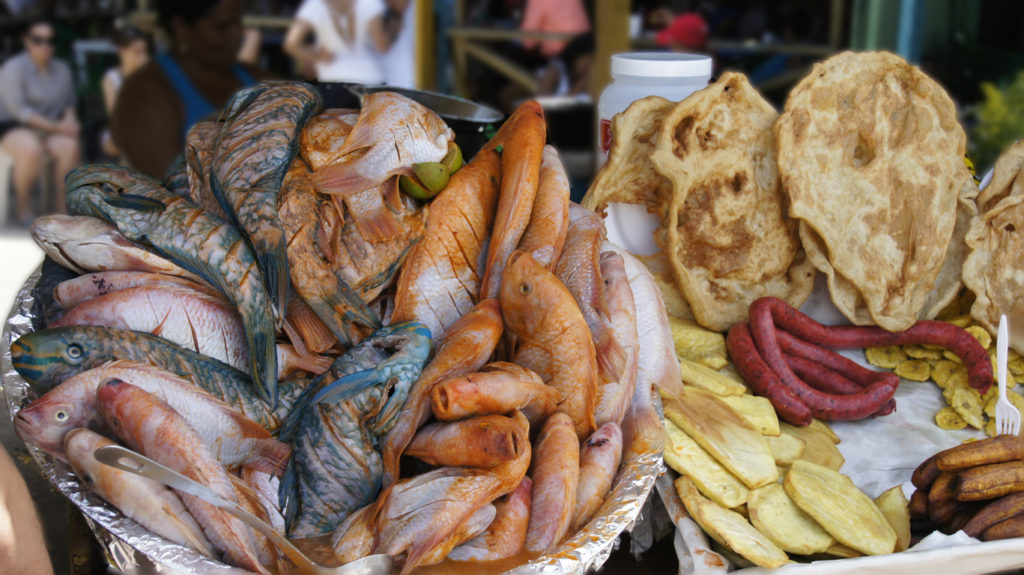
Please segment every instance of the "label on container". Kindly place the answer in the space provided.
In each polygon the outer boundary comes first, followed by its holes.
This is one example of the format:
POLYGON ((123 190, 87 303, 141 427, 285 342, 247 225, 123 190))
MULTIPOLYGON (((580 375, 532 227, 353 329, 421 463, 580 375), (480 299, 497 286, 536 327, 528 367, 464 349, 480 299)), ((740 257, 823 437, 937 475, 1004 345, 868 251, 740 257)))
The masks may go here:
POLYGON ((611 123, 611 119, 600 119, 600 144, 602 153, 607 156, 612 141, 610 129, 611 123))

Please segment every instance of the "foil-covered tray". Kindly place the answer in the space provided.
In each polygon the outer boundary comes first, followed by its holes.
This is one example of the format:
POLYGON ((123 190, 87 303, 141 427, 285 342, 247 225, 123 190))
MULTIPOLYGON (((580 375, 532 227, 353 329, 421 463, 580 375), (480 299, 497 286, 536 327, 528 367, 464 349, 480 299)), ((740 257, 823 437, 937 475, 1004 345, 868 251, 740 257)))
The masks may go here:
MULTIPOLYGON (((70 466, 29 445, 30 452, 54 486, 80 509, 114 567, 126 572, 208 575, 249 572, 225 565, 153 534, 104 501, 80 483, 70 466)), ((661 453, 645 453, 627 450, 610 495, 600 508, 596 517, 583 529, 567 540, 554 552, 513 569, 508 573, 583 573, 599 569, 615 548, 620 534, 632 528, 663 467, 661 453)), ((37 395, 13 368, 9 345, 19 337, 34 330, 34 293, 42 272, 38 268, 21 287, 4 325, 2 354, 0 360, 3 395, 12 416, 37 395)))

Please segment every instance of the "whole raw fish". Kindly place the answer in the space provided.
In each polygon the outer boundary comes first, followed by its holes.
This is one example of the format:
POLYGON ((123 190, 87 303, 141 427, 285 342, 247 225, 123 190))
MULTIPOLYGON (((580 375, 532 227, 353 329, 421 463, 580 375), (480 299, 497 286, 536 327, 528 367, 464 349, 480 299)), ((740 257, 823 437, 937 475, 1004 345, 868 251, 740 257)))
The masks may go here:
POLYGON ((148 363, 185 378, 241 412, 270 431, 277 430, 303 386, 299 380, 287 382, 282 389, 282 400, 276 410, 271 409, 255 392, 247 375, 221 362, 182 348, 155 336, 131 331, 91 326, 71 326, 36 331, 26 334, 11 344, 11 354, 14 368, 38 393, 44 393, 71 376, 118 359, 125 359, 141 363, 148 363))
POLYGON ((454 548, 483 534, 494 521, 496 514, 496 507, 492 504, 488 503, 478 509, 464 521, 446 541, 436 546, 422 557, 419 563, 421 565, 431 565, 439 563, 445 559, 454 548))
POLYGON ((189 190, 187 174, 187 168, 184 155, 179 154, 175 158, 165 174, 163 179, 162 184, 166 189, 174 194, 184 198, 189 198, 189 190))
POLYGON ((177 494, 160 483, 101 463, 94 458, 95 449, 109 445, 116 445, 113 441, 89 429, 77 428, 67 433, 62 451, 66 452, 68 462, 85 484, 102 498, 116 507, 126 516, 138 523, 148 530, 178 544, 190 547, 206 556, 213 556, 213 551, 201 528, 185 507, 177 494))
POLYGON ((576 500, 572 516, 571 529, 578 532, 595 514, 610 491, 622 457, 623 448, 621 428, 614 422, 607 422, 600 427, 581 445, 579 459, 579 474, 576 492, 576 500))
POLYGON ((290 453, 289 445, 272 438, 267 430, 212 395, 183 378, 148 364, 119 360, 72 376, 19 411, 14 421, 15 430, 26 443, 32 443, 56 457, 64 459, 63 446, 66 434, 73 429, 83 427, 106 433, 99 410, 96 391, 102 383, 112 379, 127 381, 164 401, 186 419, 218 460, 227 467, 246 466, 279 476, 283 471, 290 453))
POLYGON ((298 150, 299 133, 306 120, 321 110, 322 100, 318 91, 310 85, 299 82, 264 82, 245 90, 239 91, 225 107, 224 121, 217 139, 210 169, 212 190, 225 212, 245 233, 254 251, 270 297, 282 315, 285 309, 289 279, 286 239, 277 211, 277 201, 283 178, 298 150))
POLYGON ((373 540, 373 519, 378 502, 374 501, 368 505, 350 514, 338 527, 332 535, 332 547, 335 558, 343 564, 351 562, 366 556, 372 552, 373 540))
POLYGON ((303 126, 299 140, 299 154, 312 171, 319 170, 332 163, 341 159, 345 141, 357 122, 360 114, 360 109, 343 109, 336 108, 325 110, 313 117, 303 126))
MULTIPOLYGON (((107 293, 73 308, 50 326, 92 325, 150 333, 190 350, 221 361, 247 374, 251 365, 242 322, 235 309, 223 296, 195 290, 182 286, 144 285, 107 293)), ((277 343, 279 378, 302 369, 317 374, 330 367, 331 359, 326 357, 301 357, 291 345, 277 343)))
POLYGON ((32 223, 31 234, 38 246, 49 256, 63 266, 79 273, 110 270, 130 270, 160 273, 201 281, 198 276, 139 244, 124 237, 115 226, 101 219, 88 216, 71 216, 60 214, 52 214, 36 218, 32 223))
POLYGON ((548 553, 568 534, 572 521, 580 470, 579 463, 580 451, 572 420, 563 412, 556 412, 546 421, 537 438, 529 474, 533 482, 530 518, 525 541, 525 549, 532 553, 548 553))
POLYGON ((550 271, 554 271, 562 253, 569 225, 570 184, 564 167, 555 148, 547 144, 543 150, 537 193, 528 223, 517 249, 530 252, 536 262, 545 267, 550 271))
POLYGON ((54 287, 53 294, 54 300, 65 310, 69 310, 81 303, 112 292, 139 286, 179 286, 211 294, 220 294, 204 284, 166 274, 140 271, 105 271, 84 274, 61 282, 54 287))
POLYGON ((500 176, 500 159, 495 151, 482 151, 466 166, 454 174, 448 184, 431 203, 424 237, 414 246, 399 275, 395 297, 395 308, 392 315, 392 321, 420 321, 429 327, 433 333, 444 333, 480 300, 480 287, 484 269, 487 242, 493 225, 500 176))
POLYGON ((233 226, 207 213, 194 203, 175 196, 144 175, 122 167, 97 165, 77 168, 67 175, 69 211, 106 218, 130 239, 145 240, 177 263, 197 273, 231 300, 242 318, 250 354, 253 381, 260 396, 273 407, 278 400, 276 355, 273 311, 256 261, 245 240, 233 226))
POLYGON ((399 458, 418 429, 430 417, 432 389, 441 381, 476 371, 485 364, 493 353, 502 332, 502 318, 497 300, 484 300, 455 322, 437 343, 433 359, 426 366, 413 386, 393 428, 384 436, 381 448, 384 487, 394 484, 399 478, 399 458))
POLYGON ((349 213, 367 240, 373 242, 386 240, 398 227, 381 199, 381 187, 388 180, 401 174, 412 174, 413 164, 424 162, 439 162, 448 152, 449 144, 454 138, 454 133, 435 113, 417 102, 393 92, 376 92, 363 97, 360 115, 333 162, 315 171, 314 179, 317 189, 323 193, 337 195, 346 204, 349 213))
POLYGON ((530 220, 537 189, 544 145, 546 140, 546 126, 543 109, 534 99, 522 104, 503 125, 498 134, 485 146, 485 150, 497 145, 504 146, 501 159, 501 187, 492 236, 488 248, 485 273, 481 285, 481 298, 497 298, 503 281, 503 272, 512 253, 517 247, 530 220))
POLYGON ((529 253, 516 251, 506 267, 501 293, 501 308, 506 325, 519 341, 514 363, 534 371, 560 394, 558 410, 563 412, 571 418, 580 440, 585 438, 596 429, 594 417, 598 378, 593 339, 584 319, 572 295, 555 275, 535 262, 529 253))
POLYGON ((569 227, 562 256, 559 260, 555 273, 572 294, 579 306, 594 339, 600 373, 603 381, 617 381, 625 367, 626 354, 621 344, 615 338, 610 316, 604 279, 601 275, 600 260, 601 247, 606 234, 602 218, 594 212, 573 204, 569 211, 569 227))
POLYGON ((280 506, 284 511, 289 537, 301 538, 331 534, 348 514, 372 501, 378 495, 382 471, 377 436, 385 433, 392 427, 413 383, 426 362, 431 350, 430 334, 422 324, 404 323, 383 328, 338 358, 330 370, 319 377, 303 392, 280 435, 283 440, 293 442, 293 453, 281 481, 280 506))
POLYGON ((496 513, 494 520, 483 534, 453 549, 447 558, 456 561, 493 561, 513 557, 521 552, 524 544, 529 521, 532 481, 527 475, 515 490, 494 502, 496 513))
POLYGON ((636 383, 638 367, 638 338, 636 320, 636 307, 622 257, 612 252, 602 252, 600 260, 600 270, 606 284, 606 298, 613 337, 621 346, 625 355, 625 360, 618 378, 610 381, 601 381, 597 391, 597 405, 595 415, 596 424, 600 426, 608 422, 621 423, 631 401, 636 383))
POLYGON ((485 415, 452 422, 442 422, 429 424, 421 428, 405 450, 404 455, 415 457, 435 466, 456 466, 491 467, 518 457, 521 446, 516 444, 515 422, 512 418, 501 415, 485 415))
POLYGON ((188 192, 187 197, 209 213, 225 220, 228 218, 213 192, 211 185, 212 162, 217 139, 223 126, 220 122, 202 121, 195 124, 186 134, 185 151, 186 170, 188 183, 188 192))
MULTIPOLYGON (((239 499, 230 476, 184 419, 163 401, 130 384, 115 379, 101 385, 97 392, 100 409, 107 424, 122 441, 140 453, 208 487, 225 499, 238 503, 239 499)), ((261 561, 260 552, 256 534, 238 519, 192 495, 179 493, 184 504, 202 527, 205 534, 215 550, 230 564, 262 573, 270 573, 261 561)))
POLYGON ((406 574, 432 556, 434 549, 447 543, 465 521, 481 508, 514 489, 521 483, 529 466, 531 455, 528 436, 530 426, 522 413, 514 412, 513 416, 517 422, 518 443, 523 446, 517 459, 486 469, 466 467, 443 467, 401 481, 383 492, 379 500, 374 527, 374 553, 385 553, 395 558, 404 558, 401 573, 406 574))
POLYGON ((556 409, 560 396, 555 389, 545 384, 537 374, 523 367, 505 362, 496 362, 486 365, 478 372, 448 379, 435 386, 431 394, 432 409, 435 417, 443 421, 450 421, 477 415, 508 413, 517 409, 522 411, 532 424, 540 425, 556 409))

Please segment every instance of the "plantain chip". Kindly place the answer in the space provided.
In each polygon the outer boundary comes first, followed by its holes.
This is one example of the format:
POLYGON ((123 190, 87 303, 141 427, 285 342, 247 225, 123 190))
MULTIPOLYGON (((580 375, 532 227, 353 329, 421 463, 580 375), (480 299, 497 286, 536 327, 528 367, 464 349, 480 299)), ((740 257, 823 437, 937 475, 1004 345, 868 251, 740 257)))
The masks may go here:
POLYGON ((959 430, 964 429, 967 425, 966 421, 951 407, 947 406, 939 410, 935 416, 935 422, 939 428, 949 430, 959 430))
POLYGON ((896 552, 902 551, 908 548, 911 536, 910 519, 908 508, 909 502, 904 493, 901 485, 895 485, 878 496, 874 501, 897 535, 896 552))
POLYGON ((893 553, 897 540, 897 535, 875 503, 854 484, 848 477, 828 468, 806 461, 796 460, 786 475, 783 483, 785 491, 799 507, 815 520, 840 543, 869 555, 893 553))
POLYGON ((718 370, 719 374, 732 380, 746 385, 742 377, 731 363, 718 370))
POLYGON ((756 529, 739 513, 722 507, 713 501, 701 495, 691 480, 681 476, 674 484, 687 511, 706 533, 712 538, 758 566, 769 568, 780 567, 788 562, 788 555, 769 538, 756 529))
MULTIPOLYGON (((995 349, 990 349, 989 353, 994 379, 994 381, 998 383, 997 355, 995 349)), ((1009 370, 1009 361, 1008 361, 1006 377, 1007 381, 1006 382, 1007 389, 1012 389, 1018 384, 1015 376, 1012 371, 1009 370)))
POLYGON ((682 429, 728 470, 738 477, 749 488, 754 488, 774 482, 778 479, 778 471, 765 439, 750 423, 717 397, 692 385, 678 397, 664 399, 665 416, 682 429))
POLYGON ((825 554, 835 557, 844 558, 851 558, 862 557, 864 554, 856 550, 839 543, 837 543, 826 550, 825 554))
POLYGON ((952 383, 943 390, 943 395, 947 402, 966 423, 976 429, 980 430, 984 428, 983 407, 980 397, 976 390, 964 384, 952 383))
POLYGON ((765 436, 778 436, 780 433, 778 417, 770 401, 764 397, 747 394, 734 396, 724 396, 720 399, 746 419, 765 436))
POLYGON ((677 355, 681 358, 699 363, 714 370, 718 370, 728 365, 725 337, 722 333, 711 331, 704 328, 692 321, 680 318, 669 316, 669 322, 677 355))
POLYGON ((783 550, 789 553, 808 555, 825 551, 836 542, 834 538, 830 535, 813 519, 798 507, 786 493, 782 485, 776 483, 751 491, 748 500, 748 510, 752 525, 768 537, 783 550))
POLYGON ((811 422, 807 427, 809 429, 825 435, 835 444, 842 443, 840 438, 825 421, 814 417, 811 422))
POLYGON ((1007 362, 1007 368, 1009 372, 1018 377, 1024 376, 1024 356, 1022 356, 1013 348, 1008 349, 1007 362))
MULTIPOLYGON (((998 402, 998 391, 989 398, 982 397, 985 401, 984 414, 991 418, 995 418, 995 409, 998 402)), ((1013 406, 1017 408, 1019 412, 1024 413, 1024 396, 1021 396, 1018 392, 1007 390, 1007 397, 1013 406)), ((990 389, 998 389, 995 385, 990 389)))
POLYGON ((667 444, 663 454, 667 465, 682 475, 691 478, 702 494, 726 508, 733 508, 746 502, 749 490, 743 483, 723 467, 685 432, 669 420, 665 419, 663 423, 666 433, 667 444))
POLYGON ((947 350, 943 350, 942 354, 944 359, 958 363, 962 363, 961 358, 951 351, 947 350))
POLYGON ((995 419, 991 419, 986 422, 984 429, 985 434, 989 437, 995 437, 999 434, 996 428, 996 423, 995 419))
POLYGON ((944 321, 946 321, 958 327, 965 328, 973 323, 973 318, 968 314, 959 315, 948 319, 944 321))
POLYGON ((965 331, 975 337, 984 348, 989 349, 992 344, 992 338, 991 334, 981 326, 977 325, 972 325, 965 328, 965 331))
POLYGON ((845 459, 836 446, 836 444, 830 436, 821 429, 813 426, 797 427, 784 422, 780 422, 780 430, 782 434, 788 434, 804 441, 806 446, 804 452, 798 459, 812 462, 836 470, 840 469, 845 462, 845 459))
POLYGON ((902 348, 909 358, 930 361, 928 362, 942 360, 942 354, 941 350, 929 349, 919 345, 909 345, 902 348))
POLYGON ((806 448, 806 441, 788 433, 781 433, 776 437, 770 436, 766 438, 770 449, 775 460, 777 466, 784 467, 788 467, 794 461, 802 456, 806 448))
POLYGON ((684 358, 680 358, 680 371, 682 379, 685 383, 701 388, 717 396, 732 396, 743 395, 749 391, 746 385, 723 375, 706 366, 684 358))
POLYGON ((898 364, 907 359, 907 355, 901 347, 897 346, 884 346, 882 347, 871 347, 865 349, 866 360, 872 365, 887 369, 894 369, 898 364))
POLYGON ((949 385, 950 381, 955 379, 958 381, 962 378, 965 384, 967 380, 967 369, 963 364, 947 360, 940 360, 933 365, 931 371, 931 377, 940 388, 945 388, 949 385))
POLYGON ((921 382, 926 381, 930 378, 931 372, 931 367, 929 363, 922 359, 909 359, 902 362, 895 367, 894 372, 900 377, 908 380, 921 382))

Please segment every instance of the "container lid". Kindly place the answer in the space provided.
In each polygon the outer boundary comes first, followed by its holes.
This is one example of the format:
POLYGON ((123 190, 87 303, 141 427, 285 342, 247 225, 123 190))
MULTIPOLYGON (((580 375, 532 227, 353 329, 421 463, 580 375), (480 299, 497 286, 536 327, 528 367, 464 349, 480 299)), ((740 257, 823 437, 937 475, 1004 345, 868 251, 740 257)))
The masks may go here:
POLYGON ((710 56, 699 54, 671 52, 633 52, 612 55, 611 64, 611 75, 616 76, 632 76, 662 78, 697 77, 710 77, 712 70, 712 61, 710 56))

